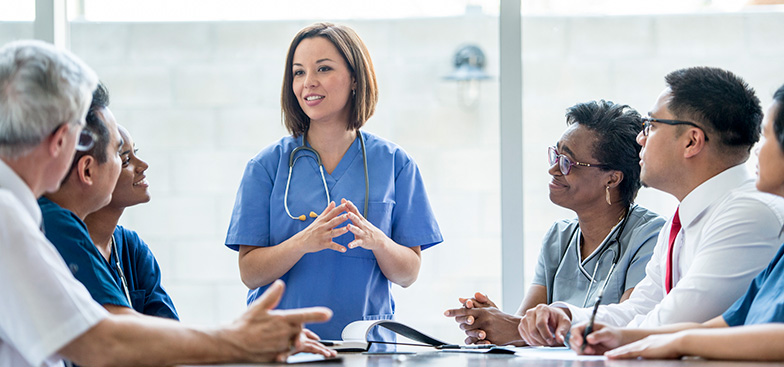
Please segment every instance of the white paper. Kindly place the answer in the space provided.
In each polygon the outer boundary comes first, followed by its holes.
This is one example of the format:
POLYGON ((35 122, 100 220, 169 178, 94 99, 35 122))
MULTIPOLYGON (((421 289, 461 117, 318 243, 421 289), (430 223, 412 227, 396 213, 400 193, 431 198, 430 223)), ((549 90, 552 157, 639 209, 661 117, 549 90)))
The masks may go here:
POLYGON ((379 322, 379 320, 361 320, 352 322, 345 327, 344 328, 341 334, 341 338, 345 341, 350 340, 359 340, 364 341, 366 340, 366 336, 369 330, 374 324, 379 322))
POLYGON ((568 348, 564 347, 517 347, 519 348, 514 348, 516 356, 532 359, 564 360, 567 361, 587 361, 606 360, 607 358, 602 355, 580 355, 568 348))

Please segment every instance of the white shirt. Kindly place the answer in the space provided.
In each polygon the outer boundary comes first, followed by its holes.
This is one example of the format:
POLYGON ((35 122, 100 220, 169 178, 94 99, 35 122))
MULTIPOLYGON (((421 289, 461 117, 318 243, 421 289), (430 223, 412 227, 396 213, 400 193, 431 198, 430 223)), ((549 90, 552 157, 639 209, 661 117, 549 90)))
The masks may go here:
POLYGON ((94 301, 82 284, 75 279, 56 250, 40 231, 41 213, 33 193, 20 177, 0 159, 0 366, 62 366, 62 360, 57 351, 106 317, 106 311, 94 301))
MULTIPOLYGON (((662 227, 651 259, 646 268, 646 277, 636 286, 627 302, 599 307, 595 321, 615 326, 650 327, 681 322, 703 322, 722 314, 748 287, 751 281, 770 261, 783 241, 782 228, 784 224, 784 198, 760 192, 755 187, 754 178, 740 165, 726 170, 703 183, 687 195, 679 205, 679 215, 682 227, 675 239, 673 251, 673 288, 667 295, 664 286, 671 219, 662 227)), ((592 308, 580 308, 557 301, 552 306, 570 308, 573 322, 587 321, 592 308)))

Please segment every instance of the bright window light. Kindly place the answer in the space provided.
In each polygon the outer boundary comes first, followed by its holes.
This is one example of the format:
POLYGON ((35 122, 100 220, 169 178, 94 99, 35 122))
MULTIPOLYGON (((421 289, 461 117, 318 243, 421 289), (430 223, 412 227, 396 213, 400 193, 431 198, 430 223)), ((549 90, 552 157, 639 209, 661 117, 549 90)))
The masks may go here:
POLYGON ((33 21, 35 18, 35 0, 0 0, 0 21, 33 21))
MULTIPOLYGON (((69 18, 91 21, 204 21, 261 20, 382 19, 460 16, 466 14, 479 14, 498 15, 499 0, 337 0, 330 1, 310 0, 275 1, 267 0, 204 0, 200 1, 186 0, 66 0, 68 4, 69 18)), ((692 13, 705 11, 732 12, 755 8, 753 4, 782 4, 784 0, 597 0, 590 1, 578 0, 522 0, 522 13, 528 15, 614 15, 692 13)), ((0 0, 0 21, 32 21, 35 17, 35 0, 0 0)))

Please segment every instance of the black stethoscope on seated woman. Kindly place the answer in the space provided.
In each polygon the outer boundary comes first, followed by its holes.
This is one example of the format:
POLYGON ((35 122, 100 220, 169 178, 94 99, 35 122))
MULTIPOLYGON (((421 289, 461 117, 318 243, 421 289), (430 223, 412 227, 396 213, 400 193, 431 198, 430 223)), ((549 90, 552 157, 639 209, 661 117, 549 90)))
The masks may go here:
MULTIPOLYGON (((302 135, 302 145, 296 148, 290 153, 289 162, 289 168, 285 191, 284 192, 284 207, 289 217, 295 220, 305 221, 308 218, 303 214, 296 217, 291 214, 288 205, 288 193, 294 165, 299 158, 306 157, 316 160, 318 166, 320 171, 322 181, 326 195, 326 206, 331 202, 327 184, 325 178, 323 165, 319 154, 315 149, 308 147, 305 138, 305 132, 302 135), (299 151, 307 151, 312 153, 315 157, 308 155, 295 156, 299 151)), ((363 159, 365 186, 365 196, 363 213, 363 217, 367 218, 367 212, 369 193, 369 189, 368 170, 366 152, 364 138, 359 130, 355 130, 358 136, 360 141, 363 159)), ((312 210, 309 215, 311 218, 315 218, 319 215, 312 210)))
MULTIPOLYGON (((618 251, 611 248, 611 245, 606 246, 598 255, 592 274, 589 275, 587 271, 583 268, 580 253, 579 238, 578 241, 578 246, 575 246, 577 252, 578 264, 578 269, 590 280, 585 296, 583 307, 587 307, 593 284, 597 281, 595 277, 599 265, 606 254, 611 251, 613 255, 612 262, 601 290, 607 287, 609 280, 620 257, 621 243, 620 238, 624 230, 631 212, 636 207, 636 203, 628 208, 626 213, 617 228, 615 239, 616 246, 618 251)), ((579 228, 579 222, 572 232, 566 247, 568 249, 579 228)), ((558 267, 559 269, 567 250, 565 250, 558 267)), ((555 273, 559 272, 557 268, 555 273)))
POLYGON ((120 263, 120 256, 116 242, 113 234, 110 238, 110 240, 115 257, 115 268, 121 280, 121 284, 126 297, 130 308, 133 309, 132 301, 130 296, 128 284, 120 263))

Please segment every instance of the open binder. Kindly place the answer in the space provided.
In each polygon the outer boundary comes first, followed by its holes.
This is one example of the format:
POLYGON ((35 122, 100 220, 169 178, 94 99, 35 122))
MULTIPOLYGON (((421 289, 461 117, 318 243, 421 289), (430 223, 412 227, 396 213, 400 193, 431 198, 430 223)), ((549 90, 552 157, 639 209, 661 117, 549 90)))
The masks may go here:
POLYGON ((459 351, 479 353, 481 352, 492 353, 514 354, 513 350, 497 347, 494 345, 477 345, 463 346, 447 343, 425 334, 411 327, 399 322, 391 320, 366 320, 362 321, 356 321, 349 324, 344 328, 341 334, 342 340, 338 341, 334 340, 321 340, 323 344, 339 352, 367 352, 372 344, 376 343, 381 344, 387 344, 408 345, 430 347, 446 351, 459 351), (422 344, 400 343, 382 341, 368 340, 368 336, 374 327, 381 327, 389 330, 399 335, 422 344))

